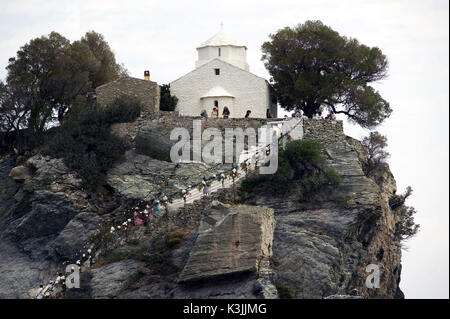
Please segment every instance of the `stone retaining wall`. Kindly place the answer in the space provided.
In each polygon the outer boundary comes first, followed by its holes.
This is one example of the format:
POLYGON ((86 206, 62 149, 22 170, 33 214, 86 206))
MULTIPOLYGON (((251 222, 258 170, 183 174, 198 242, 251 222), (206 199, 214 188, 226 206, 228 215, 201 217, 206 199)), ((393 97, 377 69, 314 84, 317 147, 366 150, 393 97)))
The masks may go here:
POLYGON ((202 130, 208 128, 217 128, 222 131, 225 128, 233 128, 240 127, 244 129, 250 127, 256 129, 267 123, 267 119, 262 119, 254 118, 250 119, 240 118, 231 118, 227 119, 219 118, 205 118, 198 116, 177 116, 172 112, 160 112, 154 116, 158 118, 158 122, 165 124, 169 127, 177 127, 192 128, 193 120, 202 120, 202 130))
POLYGON ((303 127, 304 133, 303 138, 313 140, 319 141, 324 147, 334 144, 345 139, 343 128, 343 122, 340 120, 327 120, 323 119, 315 120, 307 118, 304 118, 303 127))
MULTIPOLYGON (((252 128, 257 129, 269 122, 273 122, 273 119, 256 119, 234 118, 230 119, 216 118, 208 118, 185 116, 178 116, 176 112, 171 112, 159 111, 144 116, 131 123, 120 123, 112 125, 112 132, 125 138, 131 146, 134 146, 136 135, 153 142, 153 146, 162 150, 169 151, 171 147, 176 141, 170 141, 169 135, 172 129, 177 127, 186 128, 193 138, 193 120, 201 120, 201 127, 202 131, 207 128, 216 128, 224 134, 225 128, 252 128)), ((341 141, 345 140, 342 121, 326 120, 315 120, 303 118, 303 139, 308 139, 320 141, 324 147, 327 147, 341 141)))

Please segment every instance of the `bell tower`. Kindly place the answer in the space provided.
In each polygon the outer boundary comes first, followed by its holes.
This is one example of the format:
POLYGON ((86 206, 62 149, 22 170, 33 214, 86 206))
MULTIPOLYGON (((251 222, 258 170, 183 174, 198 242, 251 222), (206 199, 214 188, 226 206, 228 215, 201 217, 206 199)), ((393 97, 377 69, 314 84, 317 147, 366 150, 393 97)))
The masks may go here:
POLYGON ((249 67, 246 58, 247 47, 226 34, 221 30, 197 48, 198 54, 198 59, 196 62, 195 67, 197 68, 210 61, 217 58, 231 64, 244 70, 249 71, 249 67))

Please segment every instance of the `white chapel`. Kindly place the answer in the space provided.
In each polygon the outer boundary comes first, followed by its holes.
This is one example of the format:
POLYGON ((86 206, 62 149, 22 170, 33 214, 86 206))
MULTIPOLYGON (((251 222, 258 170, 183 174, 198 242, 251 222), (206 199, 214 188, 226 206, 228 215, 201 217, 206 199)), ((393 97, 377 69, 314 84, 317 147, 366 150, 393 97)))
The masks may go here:
POLYGON ((272 117, 277 117, 277 107, 271 95, 270 85, 267 80, 249 72, 249 66, 246 60, 247 47, 221 31, 216 34, 197 48, 198 54, 198 59, 195 64, 195 69, 187 74, 170 83, 170 93, 178 98, 177 110, 180 115, 191 116, 199 116, 203 108, 210 117, 213 107, 217 107, 221 118, 224 107, 228 107, 231 118, 243 118, 247 110, 251 110, 250 117, 259 118, 266 118, 268 109, 272 117))

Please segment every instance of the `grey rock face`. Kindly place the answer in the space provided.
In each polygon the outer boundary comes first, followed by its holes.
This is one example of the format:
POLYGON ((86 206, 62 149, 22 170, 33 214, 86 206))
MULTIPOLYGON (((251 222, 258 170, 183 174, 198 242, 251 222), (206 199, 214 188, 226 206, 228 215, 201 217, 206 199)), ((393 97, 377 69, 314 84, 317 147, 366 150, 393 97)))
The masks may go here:
POLYGON ((14 196, 21 186, 9 177, 9 172, 12 170, 14 166, 14 159, 10 156, 0 160, 0 216, 5 215, 13 205, 15 201, 14 200, 14 196))
POLYGON ((53 269, 51 265, 48 261, 40 260, 35 261, 31 260, 29 256, 21 251, 16 245, 6 238, 0 235, 0 299, 11 298, 25 299, 30 298, 29 291, 32 287, 37 287, 44 282, 50 273, 56 274, 56 269, 53 269))
POLYGON ((277 293, 276 288, 267 280, 263 280, 254 274, 243 274, 235 276, 229 276, 225 278, 213 278, 207 281, 187 284, 176 284, 175 282, 154 278, 148 278, 139 282, 141 287, 132 291, 121 293, 118 298, 129 299, 144 299, 148 298, 153 299, 168 299, 172 298, 179 299, 244 299, 267 298, 277 298, 277 293))
POLYGON ((275 234, 273 251, 278 264, 275 268, 279 281, 284 285, 295 287, 297 298, 321 298, 329 289, 338 289, 340 269, 341 259, 340 243, 336 240, 345 234, 346 228, 354 220, 349 216, 341 218, 342 211, 309 210, 276 217, 277 223, 275 234))
POLYGON ((171 298, 182 299, 250 299, 263 298, 262 293, 263 288, 258 285, 258 278, 256 274, 242 274, 240 275, 221 278, 212 278, 205 282, 193 283, 186 285, 178 285, 171 293, 171 298))
POLYGON ((169 299, 173 297, 173 293, 171 293, 174 287, 174 283, 169 283, 162 281, 156 281, 144 285, 140 288, 129 292, 125 292, 119 295, 117 299, 169 299))
POLYGON ((114 298, 130 284, 137 277, 139 268, 143 266, 145 263, 129 259, 106 265, 97 269, 93 269, 89 271, 92 278, 89 284, 91 288, 91 297, 97 299, 114 298))
POLYGON ((189 258, 189 254, 193 247, 194 247, 198 234, 198 228, 192 231, 187 235, 184 237, 182 245, 178 248, 173 250, 171 254, 172 263, 179 269, 183 269, 185 266, 189 258))
POLYGON ((90 237, 99 227, 99 224, 103 221, 98 216, 92 213, 82 212, 75 216, 66 226, 59 234, 55 240, 54 245, 56 251, 62 258, 67 258, 75 253, 81 249, 83 245, 87 242, 90 237))
POLYGON ((187 164, 182 163, 177 164, 156 160, 144 155, 139 155, 129 150, 126 154, 127 160, 117 165, 108 172, 107 180, 108 184, 116 190, 120 194, 128 198, 143 200, 151 200, 162 191, 161 184, 169 179, 169 184, 163 188, 166 194, 179 193, 190 185, 199 184, 204 176, 209 177, 212 173, 211 167, 203 163, 187 164))
POLYGON ((341 181, 336 195, 341 195, 348 196, 354 199, 356 204, 365 205, 376 205, 379 198, 380 189, 375 182, 365 176, 358 158, 358 154, 348 143, 342 140, 327 147, 325 151, 328 157, 328 166, 335 169, 341 177, 341 181))
POLYGON ((180 282, 191 281, 245 272, 258 272, 268 265, 272 252, 273 231, 274 227, 273 210, 267 208, 241 205, 235 207, 215 202, 204 216, 199 227, 198 236, 194 246, 190 253, 188 261, 179 278, 180 282))
POLYGON ((77 213, 66 199, 65 193, 55 193, 43 191, 39 191, 34 194, 32 201, 32 208, 30 212, 22 218, 16 229, 16 237, 23 239, 36 238, 56 234, 60 232, 77 213))
POLYGON ((203 299, 226 298, 278 298, 278 293, 272 281, 273 273, 269 265, 273 228, 273 212, 265 207, 239 206, 230 206, 214 201, 202 212, 203 218, 200 226, 185 236, 180 246, 171 252, 171 262, 184 272, 180 274, 174 274, 164 277, 149 275, 140 278, 134 290, 121 292, 117 298, 178 298, 182 299, 191 298, 203 299), (185 274, 188 280, 182 280, 185 274), (235 246, 238 240, 240 245, 235 246))
POLYGON ((277 289, 273 283, 273 282, 272 278, 267 278, 261 277, 256 280, 254 284, 253 291, 253 292, 258 298, 263 299, 275 299, 279 298, 278 292, 277 289))
MULTIPOLYGON (((229 206, 215 203, 209 208, 212 197, 224 201, 232 199, 231 193, 225 190, 223 196, 215 197, 218 193, 169 214, 167 223, 162 222, 155 227, 168 231, 174 226, 191 232, 171 254, 171 262, 184 272, 162 276, 143 272, 144 263, 133 260, 124 260, 82 273, 82 289, 70 293, 75 298, 276 298, 288 291, 295 298, 402 298, 403 294, 398 286, 401 272, 401 249, 393 235, 397 216, 389 210, 387 200, 396 188, 395 181, 387 166, 370 179, 363 175, 361 164, 366 156, 358 141, 344 137, 341 122, 325 121, 311 121, 305 125, 305 137, 322 141, 328 166, 334 168, 341 176, 341 184, 319 198, 303 201, 296 190, 282 196, 257 196, 246 203, 253 205, 229 206), (371 262, 381 267, 381 288, 369 290, 365 287, 366 267, 371 262), (351 295, 354 288, 358 288, 358 295, 351 295)), ((30 290, 54 278, 61 264, 50 262, 76 252, 95 229, 100 219, 95 213, 110 213, 113 209, 94 208, 81 188, 81 180, 65 166, 62 160, 36 155, 25 163, 31 174, 23 183, 15 181, 8 176, 15 165, 12 157, 0 159, 0 298, 27 298, 30 290)), ((201 181, 202 177, 218 171, 206 165, 161 162, 131 151, 126 154, 126 161, 119 163, 108 172, 107 182, 115 191, 114 202, 122 197, 149 200, 161 192, 161 183, 170 179, 163 192, 173 193, 201 181)), ((167 117, 150 120, 141 118, 134 123, 117 124, 117 131, 122 127, 132 146, 136 135, 140 134, 166 150, 173 143, 168 138, 169 127, 190 127, 193 118, 167 117)), ((204 127, 217 125, 218 121, 202 121, 204 127)), ((132 246, 121 246, 117 251, 130 252, 132 246)), ((220 129, 234 122, 223 121, 220 129)), ((246 125, 260 125, 249 120, 246 125)))
POLYGON ((325 299, 364 299, 364 297, 362 296, 343 295, 331 295, 324 298, 325 299))
POLYGON ((17 193, 21 186, 8 176, 14 165, 14 161, 12 157, 7 157, 0 160, 0 257, 0 299, 7 298, 29 298, 28 289, 39 284, 46 270, 50 268, 48 262, 34 261, 13 242, 7 232, 10 221, 14 218, 10 216, 15 212, 15 202, 14 195, 17 193))
POLYGON ((98 226, 101 219, 92 213, 93 209, 86 200, 86 195, 80 186, 81 180, 74 175, 66 166, 61 159, 54 159, 36 154, 26 162, 27 166, 34 168, 35 172, 31 178, 26 179, 20 192, 16 194, 15 198, 17 202, 10 218, 10 222, 7 227, 9 233, 13 234, 18 241, 19 245, 34 258, 45 258, 50 255, 57 259, 70 255, 84 243, 98 226), (72 221, 71 220, 80 213, 79 217, 72 221), (56 247, 58 255, 54 254, 56 247))
POLYGON ((0 234, 2 245, 0 253, 0 296, 4 298, 28 298, 28 290, 55 279, 56 272, 60 271, 58 263, 51 262, 51 258, 57 262, 61 256, 55 254, 55 239, 63 232, 57 242, 61 243, 66 240, 67 246, 59 245, 62 255, 71 251, 84 240, 89 234, 93 220, 84 219, 82 215, 71 224, 72 219, 81 212, 89 210, 89 206, 85 198, 85 194, 80 188, 80 181, 64 164, 62 160, 36 155, 29 159, 24 166, 31 175, 25 179, 24 183, 17 183, 8 176, 13 164, 12 158, 6 158, 0 162, 0 234), (84 221, 88 223, 74 231, 74 225, 80 225, 84 221))
POLYGON ((75 174, 68 169, 61 159, 54 159, 47 156, 35 155, 26 162, 27 166, 33 167, 36 171, 32 179, 27 179, 24 185, 24 190, 31 192, 37 190, 44 190, 56 192, 60 192, 66 190, 79 190, 81 181, 75 174))
POLYGON ((12 169, 9 175, 13 180, 18 181, 23 181, 30 178, 31 176, 31 172, 27 167, 23 166, 17 166, 12 169))
POLYGON ((294 298, 322 298, 332 295, 347 295, 356 287, 364 297, 379 296, 393 299, 398 287, 394 268, 400 266, 401 251, 392 237, 395 216, 387 208, 387 197, 392 191, 393 183, 387 174, 381 187, 363 174, 358 152, 342 138, 337 135, 332 137, 333 141, 326 144, 325 152, 328 166, 333 168, 341 175, 341 181, 338 187, 321 196, 320 201, 303 203, 298 201, 294 191, 282 198, 268 196, 264 197, 258 196, 248 203, 274 208, 276 224, 273 246, 273 265, 277 285, 291 290, 294 298), (383 289, 371 290, 366 288, 364 283, 366 275, 365 268, 370 263, 377 263, 377 254, 381 249, 390 256, 383 256, 386 261, 385 276, 383 289))
POLYGON ((136 137, 138 139, 140 139, 146 143, 150 143, 153 148, 162 152, 170 152, 171 147, 177 142, 175 141, 171 141, 170 138, 171 128, 164 124, 156 121, 152 121, 145 124, 140 127, 136 137))
POLYGON ((68 201, 64 193, 55 193, 44 191, 37 191, 31 197, 30 201, 31 205, 31 209, 22 216, 13 221, 8 227, 9 233, 13 235, 18 245, 34 259, 44 259, 53 254, 53 241, 57 236, 66 226, 69 222, 78 212, 74 210, 70 201, 68 201))

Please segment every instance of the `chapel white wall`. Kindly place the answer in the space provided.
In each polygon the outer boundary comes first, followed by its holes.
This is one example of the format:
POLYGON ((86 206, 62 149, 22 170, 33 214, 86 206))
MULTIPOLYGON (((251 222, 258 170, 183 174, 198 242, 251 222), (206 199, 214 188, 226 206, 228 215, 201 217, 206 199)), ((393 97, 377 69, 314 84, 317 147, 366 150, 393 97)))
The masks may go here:
MULTIPOLYGON (((231 107, 227 105, 231 112, 230 117, 244 117, 248 109, 252 110, 251 117, 262 118, 266 118, 266 110, 271 104, 269 93, 269 85, 266 80, 218 59, 214 59, 207 64, 205 64, 175 81, 170 84, 171 94, 177 96, 179 100, 176 111, 179 111, 180 115, 199 116, 204 107, 210 116, 214 103, 206 108, 200 98, 213 87, 220 86, 234 96, 233 103, 231 107), (214 69, 220 68, 220 75, 215 75, 214 69)), ((224 105, 219 102, 219 115, 221 118, 224 105)))

